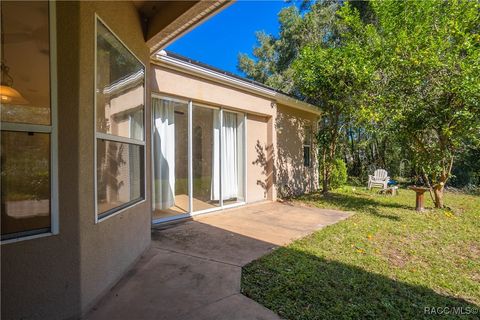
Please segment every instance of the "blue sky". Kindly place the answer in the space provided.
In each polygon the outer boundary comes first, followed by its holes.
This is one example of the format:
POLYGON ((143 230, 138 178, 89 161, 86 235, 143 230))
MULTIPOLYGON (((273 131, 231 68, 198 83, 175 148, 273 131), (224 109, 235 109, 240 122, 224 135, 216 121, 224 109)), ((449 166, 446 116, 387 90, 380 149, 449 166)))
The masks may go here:
POLYGON ((187 57, 216 67, 237 74, 242 75, 237 68, 237 57, 240 52, 251 55, 255 44, 256 44, 255 32, 261 30, 271 34, 278 34, 279 25, 277 16, 281 9, 291 5, 281 0, 259 1, 240 0, 234 3, 219 13, 212 17, 183 36, 170 45, 166 49, 187 57))

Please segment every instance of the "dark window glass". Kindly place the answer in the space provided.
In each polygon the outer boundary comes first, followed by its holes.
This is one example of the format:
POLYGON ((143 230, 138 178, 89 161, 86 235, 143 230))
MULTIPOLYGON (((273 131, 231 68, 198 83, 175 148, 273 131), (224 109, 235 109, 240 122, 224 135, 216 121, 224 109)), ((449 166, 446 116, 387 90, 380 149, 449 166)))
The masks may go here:
POLYGON ((308 125, 304 127, 304 135, 303 148, 303 152, 304 166, 306 167, 310 167, 311 165, 311 155, 312 135, 312 129, 310 125, 308 125))
POLYGON ((310 167, 311 163, 310 150, 310 146, 304 146, 303 148, 303 152, 304 166, 306 167, 310 167))
POLYGON ((22 233, 37 230, 41 232, 49 231, 50 222, 50 135, 39 133, 16 132, 2 131, 1 136, 1 227, 2 239, 18 236, 22 233))

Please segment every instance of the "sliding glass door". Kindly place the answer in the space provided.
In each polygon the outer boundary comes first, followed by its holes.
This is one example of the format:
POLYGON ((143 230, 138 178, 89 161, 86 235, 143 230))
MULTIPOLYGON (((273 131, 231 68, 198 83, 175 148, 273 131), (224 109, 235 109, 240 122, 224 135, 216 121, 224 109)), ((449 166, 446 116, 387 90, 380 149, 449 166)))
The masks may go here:
POLYGON ((153 96, 152 100, 153 118, 153 166, 154 222, 160 222, 197 213, 205 212, 243 203, 245 199, 245 114, 233 112, 222 109, 169 98, 153 96))
POLYGON ((154 208, 153 219, 158 219, 183 214, 190 213, 188 184, 188 102, 178 100, 163 98, 152 98, 153 130, 153 192, 154 208))
POLYGON ((193 129, 192 142, 192 165, 193 193, 192 197, 193 211, 196 212, 211 209, 220 206, 220 155, 219 151, 220 133, 220 110, 212 108, 199 106, 194 104, 192 112, 192 125, 193 129))

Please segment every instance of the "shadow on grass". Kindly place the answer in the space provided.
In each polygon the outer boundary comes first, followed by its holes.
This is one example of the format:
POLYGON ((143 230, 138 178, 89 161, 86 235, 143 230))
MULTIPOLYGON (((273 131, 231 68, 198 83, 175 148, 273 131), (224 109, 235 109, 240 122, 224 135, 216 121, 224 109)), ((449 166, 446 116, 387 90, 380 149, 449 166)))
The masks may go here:
MULTIPOLYGON (((462 310, 466 312, 480 307, 462 299, 441 295, 426 287, 404 283, 384 276, 366 271, 360 268, 335 261, 331 261, 288 248, 281 248, 265 258, 253 262, 242 269, 242 293, 276 312, 283 318, 292 320, 297 319, 429 319, 436 316, 428 313, 431 308, 447 308, 452 312, 462 310)), ((465 314, 460 319, 478 319, 478 315, 470 314, 465 314)), ((442 319, 459 319, 459 315, 442 315, 442 319)))
POLYGON ((378 217, 398 221, 402 219, 399 216, 391 214, 382 213, 378 208, 384 207, 389 208, 406 209, 411 210, 414 208, 412 207, 396 203, 387 203, 381 202, 371 199, 343 194, 337 194, 339 193, 324 195, 320 193, 315 193, 299 198, 300 199, 315 202, 319 202, 324 204, 342 209, 342 210, 353 211, 368 213, 378 217))

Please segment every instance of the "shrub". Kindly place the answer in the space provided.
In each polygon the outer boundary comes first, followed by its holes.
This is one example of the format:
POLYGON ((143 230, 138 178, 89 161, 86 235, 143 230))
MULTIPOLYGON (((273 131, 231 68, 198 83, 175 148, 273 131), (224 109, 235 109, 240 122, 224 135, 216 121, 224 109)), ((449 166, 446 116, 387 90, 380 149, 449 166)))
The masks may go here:
POLYGON ((338 188, 346 184, 348 176, 347 173, 347 168, 345 162, 341 159, 337 158, 334 162, 330 178, 330 186, 333 190, 334 189, 338 188))

